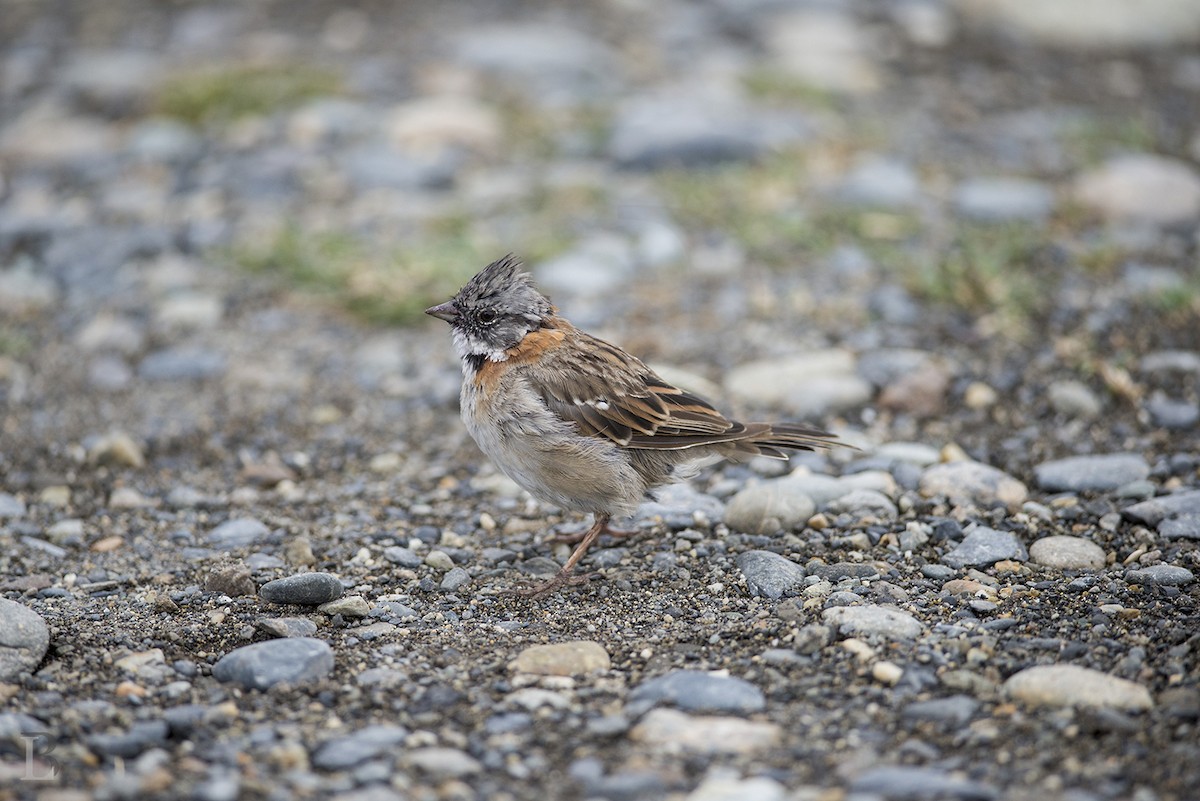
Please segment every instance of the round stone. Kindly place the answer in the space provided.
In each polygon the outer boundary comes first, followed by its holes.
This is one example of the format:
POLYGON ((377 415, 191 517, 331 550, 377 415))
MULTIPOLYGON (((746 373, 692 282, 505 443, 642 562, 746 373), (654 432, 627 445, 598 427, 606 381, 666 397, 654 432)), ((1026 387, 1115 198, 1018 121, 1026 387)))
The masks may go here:
POLYGON ((1140 684, 1095 670, 1074 665, 1041 665, 1027 668, 1011 676, 1003 685, 1003 692, 1012 699, 1032 706, 1100 707, 1126 710, 1144 710, 1153 707, 1153 701, 1148 690, 1140 684))
POLYGON ((11 680, 23 673, 33 671, 41 661, 49 647, 50 639, 49 628, 39 615, 22 604, 6 599, 0 599, 0 680, 11 680))
POLYGON ((1102 569, 1105 564, 1105 554, 1102 548, 1093 542, 1079 537, 1056 535, 1037 540, 1029 548, 1030 558, 1036 563, 1044 566, 1061 569, 1102 569))
POLYGON ((572 641, 560 643, 530 646, 521 651, 510 667, 517 672, 538 675, 569 676, 584 675, 608 670, 611 666, 609 654, 601 644, 593 641, 572 641))
POLYGON ((846 635, 877 636, 887 639, 909 640, 919 636, 925 628, 918 620, 906 612, 877 605, 863 605, 859 606, 836 606, 823 611, 823 621, 837 628, 839 632, 846 635))
POLYGON ((756 550, 740 554, 736 561, 746 580, 748 589, 751 595, 777 600, 786 595, 796 594, 805 577, 804 567, 774 552, 762 550, 756 550))
POLYGON ((329 674, 334 664, 333 650, 326 642, 312 638, 302 637, 271 640, 240 647, 222 657, 213 667, 212 675, 220 681, 237 683, 249 689, 265 690, 282 682, 297 684, 318 680, 329 674))
POLYGON ((765 482, 744 489, 730 500, 725 511, 725 522, 731 529, 752 534, 766 535, 802 527, 816 511, 816 506, 812 498, 799 487, 786 479, 765 482))
POLYGON ((765 696, 756 686, 740 678, 715 675, 701 671, 689 670, 676 670, 662 676, 646 681, 633 690, 630 696, 632 702, 649 706, 669 704, 686 711, 749 714, 762 711, 765 707, 765 696))
POLYGON ((1135 454, 1105 454, 1072 457, 1044 462, 1034 467, 1035 479, 1039 488, 1051 492, 1098 492, 1112 490, 1128 483, 1146 478, 1150 473, 1150 466, 1142 457, 1135 454))
POLYGON ((343 596, 344 588, 340 581, 333 575, 321 572, 313 572, 284 577, 268 582, 259 589, 260 598, 273 603, 308 605, 314 606, 326 603, 343 596))

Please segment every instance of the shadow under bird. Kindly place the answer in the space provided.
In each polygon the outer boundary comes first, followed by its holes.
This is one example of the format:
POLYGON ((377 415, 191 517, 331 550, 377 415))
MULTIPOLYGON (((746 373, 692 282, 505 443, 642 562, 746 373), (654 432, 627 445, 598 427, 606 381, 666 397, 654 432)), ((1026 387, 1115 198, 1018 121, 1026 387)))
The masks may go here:
POLYGON ((608 527, 612 517, 631 514, 652 489, 689 478, 700 466, 722 459, 742 461, 759 455, 786 460, 789 451, 810 450, 843 444, 832 433, 793 423, 740 422, 728 419, 704 399, 671 385, 638 359, 618 347, 575 328, 536 287, 511 254, 486 266, 451 299, 425 312, 451 324, 454 346, 462 362, 461 417, 478 446, 504 473, 538 500, 570 510, 593 513, 595 519, 557 575, 548 581, 519 592, 534 598, 589 579, 572 575, 576 565, 601 533, 625 534, 608 527))

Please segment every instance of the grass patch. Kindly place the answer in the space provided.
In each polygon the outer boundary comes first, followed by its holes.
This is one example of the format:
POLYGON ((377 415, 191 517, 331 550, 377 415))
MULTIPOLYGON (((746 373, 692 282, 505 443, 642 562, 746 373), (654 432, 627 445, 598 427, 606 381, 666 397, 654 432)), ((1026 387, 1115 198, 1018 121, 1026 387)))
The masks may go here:
POLYGON ((742 83, 750 96, 759 100, 773 104, 823 110, 837 110, 837 95, 826 89, 812 85, 782 71, 761 68, 751 70, 742 76, 742 83))
POLYGON ((1127 151, 1140 152, 1154 152, 1156 148, 1155 136, 1150 122, 1144 115, 1086 116, 1068 124, 1064 133, 1065 147, 1076 163, 1088 165, 1098 163, 1118 153, 1127 151))
POLYGON ((342 90, 342 82, 335 72, 317 67, 294 65, 246 66, 183 73, 167 78, 158 90, 156 104, 158 112, 194 125, 225 122, 247 116, 268 114, 281 109, 294 107, 312 98, 339 94, 342 90))

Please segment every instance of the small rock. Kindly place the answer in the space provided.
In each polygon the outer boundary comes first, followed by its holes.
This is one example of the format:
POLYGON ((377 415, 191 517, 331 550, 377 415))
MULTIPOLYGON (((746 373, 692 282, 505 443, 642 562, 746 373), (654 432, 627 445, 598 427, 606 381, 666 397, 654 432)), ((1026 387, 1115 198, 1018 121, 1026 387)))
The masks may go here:
POLYGON ((313 637, 317 631, 317 625, 307 618, 291 617, 267 618, 255 621, 255 626, 266 633, 274 637, 313 637))
POLYGON ((349 595, 329 601, 318 606, 318 611, 329 616, 338 615, 347 618, 362 618, 368 616, 370 612, 370 606, 361 595, 349 595))
POLYGON ((968 180, 959 185, 955 191, 953 201, 956 212, 965 217, 989 222, 1028 221, 1042 221, 1048 217, 1054 206, 1054 193, 1050 188, 1040 182, 1011 178, 979 178, 968 180))
POLYGON ((1082 204, 1095 210, 1109 220, 1121 222, 1139 222, 1166 226, 1194 221, 1200 214, 1200 175, 1185 162, 1156 155, 1140 153, 1119 156, 1081 175, 1074 185, 1074 196, 1082 204))
POLYGON ((934 767, 898 766, 874 767, 862 773, 850 782, 850 793, 852 797, 885 798, 889 801, 929 801, 933 799, 958 799, 962 801, 993 801, 1000 798, 1000 792, 992 786, 950 774, 934 767))
POLYGON ((696 789, 686 796, 685 801, 786 801, 787 789, 776 780, 761 776, 740 779, 736 774, 730 776, 715 770, 710 772, 696 789))
POLYGON ((803 567, 776 553, 763 550, 755 550, 738 555, 736 562, 745 577, 750 595, 776 600, 787 595, 795 595, 805 577, 805 571, 803 567))
POLYGON ((19 498, 10 494, 0 492, 0 519, 22 518, 26 515, 27 509, 26 504, 19 498))
POLYGON ((94 464, 113 464, 124 467, 140 468, 145 465, 145 459, 141 447, 131 436, 124 432, 116 431, 99 438, 89 449, 87 456, 89 461, 94 464))
POLYGON ((830 502, 824 510, 836 514, 849 514, 860 518, 868 516, 884 520, 894 519, 898 514, 898 510, 895 504, 884 494, 875 490, 861 489, 854 489, 830 502))
POLYGON ((214 547, 230 549, 248 546, 259 542, 270 534, 270 529, 264 524, 256 519, 250 518, 239 518, 226 521, 215 528, 208 534, 209 543, 214 547))
POLYGON ((1099 416, 1102 411, 1102 403, 1093 391, 1084 383, 1074 380, 1059 380, 1051 383, 1047 389, 1047 395, 1052 408, 1058 413, 1072 418, 1091 419, 1099 416))
POLYGON ((670 704, 690 712, 720 712, 748 714, 762 711, 765 707, 765 696, 756 686, 742 679, 691 670, 676 670, 662 676, 645 681, 630 693, 630 703, 649 706, 661 704, 670 704))
POLYGON ((989 566, 999 561, 1009 559, 1024 561, 1029 557, 1026 549, 1012 533, 999 531, 983 526, 976 526, 967 533, 962 542, 942 557, 942 562, 954 568, 960 568, 968 566, 989 566))
POLYGON ((466 569, 456 566, 446 572, 440 585, 440 589, 446 592, 454 592, 462 588, 471 582, 471 578, 470 574, 466 569))
POLYGON ((862 605, 860 606, 838 606, 826 609, 822 614, 823 620, 844 635, 877 636, 887 639, 911 640, 919 636, 924 630, 923 625, 911 615, 900 610, 874 605, 862 605))
POLYGON ((1026 498, 1028 491, 1023 483, 994 467, 971 461, 958 461, 931 466, 922 473, 918 489, 924 497, 945 496, 955 505, 966 505, 975 504, 987 506, 999 502, 1013 509, 1019 508, 1026 498))
POLYGON ((255 594, 256 586, 248 569, 244 565, 237 564, 222 566, 212 570, 205 578, 204 589, 208 592, 213 592, 235 598, 241 596, 255 594))
POLYGON ((321 679, 332 671, 334 663, 333 651, 326 642, 312 638, 284 638, 240 647, 222 657, 213 667, 212 675, 220 681, 237 683, 249 689, 265 690, 282 682, 297 684, 321 679))
POLYGON ((1179 586, 1188 584, 1195 580, 1194 574, 1186 568, 1170 565, 1158 564, 1127 571, 1125 575, 1126 581, 1131 583, 1152 584, 1157 584, 1169 586, 1179 586))
POLYGON ((1150 475, 1150 467, 1142 457, 1134 454, 1104 454, 1073 457, 1044 462, 1034 468, 1035 480, 1039 488, 1051 492, 1101 492, 1115 489, 1130 482, 1143 479, 1150 475))
POLYGON ((1102 548, 1092 541, 1078 537, 1053 535, 1035 541, 1029 548, 1029 556, 1035 563, 1058 569, 1086 569, 1099 570, 1105 566, 1105 554, 1102 548))
POLYGON ((442 550, 433 550, 424 558, 424 564, 428 565, 436 570, 446 572, 454 568, 454 563, 450 556, 442 550))
POLYGON ((807 85, 834 92, 867 93, 875 91, 883 81, 872 56, 878 47, 870 32, 849 14, 834 8, 814 7, 785 12, 771 17, 765 24, 766 45, 779 69, 807 85))
POLYGON ((140 509, 153 508, 159 505, 158 499, 148 497, 132 487, 116 487, 109 497, 109 508, 114 510, 131 509, 140 509))
POLYGON ((403 763, 408 767, 437 778, 456 778, 476 774, 483 770, 483 766, 475 759, 468 754, 458 749, 442 747, 423 747, 408 751, 402 758, 403 763))
POLYGON ((1121 512, 1126 518, 1149 525, 1157 525, 1165 519, 1194 514, 1200 515, 1200 490, 1191 490, 1157 497, 1126 508, 1121 512))
POLYGON ((267 582, 260 588, 258 593, 264 600, 274 603, 307 605, 314 606, 326 603, 341 597, 345 590, 340 581, 333 575, 321 572, 313 572, 284 577, 267 582))
POLYGON ((1160 535, 1168 539, 1187 539, 1200 540, 1200 513, 1191 513, 1163 520, 1158 525, 1157 530, 1160 535))
POLYGON ((785 478, 763 482, 740 491, 729 501, 725 511, 725 523, 733 530, 752 534, 767 535, 799 528, 816 512, 816 505, 811 497, 805 493, 799 485, 785 478))
POLYGON ((1154 425, 1169 430, 1189 430, 1195 427, 1200 420, 1200 406, 1193 402, 1171 399, 1156 393, 1146 401, 1145 407, 1154 425))
POLYGON ((838 199, 851 205, 895 209, 904 208, 914 204, 920 199, 920 185, 918 177, 910 165, 892 159, 876 156, 867 156, 860 161, 843 180, 837 191, 838 199))
POLYGON ((570 676, 583 675, 606 671, 611 667, 610 656, 603 646, 593 641, 573 641, 553 644, 530 646, 521 651, 510 667, 518 672, 539 675, 570 676))
POLYGON ((783 732, 780 726, 769 722, 749 721, 734 717, 694 716, 672 709, 652 709, 629 733, 630 739, 661 753, 734 754, 753 754, 774 746, 782 740, 783 732))
POLYGON ((141 362, 138 369, 140 375, 144 378, 155 381, 176 381, 212 379, 224 373, 226 366, 225 356, 218 352, 195 347, 179 347, 154 352, 146 356, 141 362))
POLYGON ((752 362, 736 367, 726 375, 724 386, 732 398, 748 405, 781 407, 800 419, 819 417, 827 412, 842 410, 862 405, 870 400, 872 393, 871 385, 857 374, 853 354, 841 349, 829 349, 797 354, 790 357, 752 362))
POLYGON ((50 634, 47 625, 39 615, 27 607, 14 601, 0 598, 0 680, 12 680, 24 673, 31 672, 39 665, 50 645, 50 634))
POLYGON ((871 670, 873 678, 882 684, 889 686, 893 686, 897 684, 903 676, 903 668, 890 661, 882 660, 873 664, 871 670))
POLYGON ((322 770, 345 770, 374 758, 400 750, 409 733, 407 729, 393 724, 377 724, 367 726, 351 734, 327 740, 317 747, 312 756, 312 766, 322 770))
POLYGON ((408 568, 415 568, 420 566, 423 562, 420 556, 410 549, 405 547, 395 546, 390 546, 384 549, 383 554, 384 558, 393 564, 408 568))
POLYGON ((1139 684, 1095 670, 1074 665, 1063 664, 1030 667, 1020 671, 1004 682, 1003 689, 1006 695, 1014 700, 1033 706, 1099 707, 1126 710, 1143 710, 1153 707, 1153 701, 1147 689, 1139 684))
POLYGON ((948 697, 914 702, 905 707, 902 713, 903 718, 910 721, 926 721, 945 724, 952 728, 960 728, 970 722, 979 708, 980 702, 966 695, 955 695, 948 697))

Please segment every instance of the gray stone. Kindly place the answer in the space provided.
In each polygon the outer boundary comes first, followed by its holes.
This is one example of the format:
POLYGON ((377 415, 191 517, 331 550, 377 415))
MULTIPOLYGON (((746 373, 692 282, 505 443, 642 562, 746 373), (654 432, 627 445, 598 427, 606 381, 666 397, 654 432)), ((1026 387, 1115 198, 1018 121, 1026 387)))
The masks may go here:
POLYGON ((1200 513, 1190 513, 1163 520, 1157 526, 1158 533, 1168 539, 1189 539, 1200 540, 1200 513))
POLYGON ((1003 686, 1003 692, 1011 699, 1033 706, 1100 707, 1127 710, 1144 710, 1153 707, 1151 695, 1142 685, 1095 670, 1075 665, 1062 664, 1030 667, 1020 671, 1007 679, 1003 686))
POLYGON ((869 29, 851 15, 834 7, 814 7, 791 10, 769 17, 763 25, 767 49, 776 67, 802 83, 825 90, 861 94, 875 91, 883 83, 872 55, 879 49, 869 29))
POLYGON ((274 637, 313 637, 317 632, 317 626, 310 619, 297 617, 285 617, 283 618, 272 618, 260 619, 255 622, 255 626, 262 631, 267 633, 274 637))
POLYGON ((10 494, 0 492, 0 519, 9 518, 21 518, 25 516, 27 509, 26 504, 19 498, 10 494))
POLYGON ((443 591, 454 592, 468 585, 471 581, 471 577, 468 571, 461 567, 452 567, 443 577, 440 587, 443 591))
POLYGON ((1035 541, 1029 548, 1029 556, 1035 563, 1049 567, 1061 569, 1085 569, 1098 570, 1104 567, 1106 560, 1104 551, 1100 546, 1089 540, 1074 536, 1052 535, 1035 541))
POLYGON ((859 606, 837 606, 825 609, 822 614, 823 620, 844 635, 861 636, 876 636, 886 639, 910 640, 919 636, 924 630, 923 625, 911 615, 900 610, 876 605, 863 605, 859 606))
POLYGON ((1154 425, 1169 430, 1188 430, 1194 428, 1200 420, 1200 406, 1193 402, 1172 399, 1156 393, 1144 403, 1154 425))
POLYGON ((1152 526, 1159 524, 1164 519, 1193 514, 1200 514, 1200 490, 1190 490, 1167 495, 1159 496, 1126 508, 1121 512, 1126 518, 1152 526))
POLYGON ((1166 372, 1175 372, 1200 374, 1200 352, 1184 350, 1162 350, 1147 354, 1141 359, 1140 370, 1147 373, 1166 372))
POLYGON ((1052 407, 1057 413, 1074 418, 1090 419, 1098 416, 1102 410, 1102 403, 1095 393, 1084 383, 1074 380, 1060 380, 1051 383, 1047 389, 1047 396, 1052 407))
MULTIPOLYGON (((783 737, 783 730, 778 724, 727 716, 689 715, 674 709, 653 709, 647 713, 629 733, 629 739, 650 751, 673 756, 681 752, 702 755, 752 755, 777 745, 783 737)), ((652 798, 666 798, 666 793, 659 791, 645 797, 652 798)), ((605 796, 610 798, 627 796, 605 796)))
POLYGON ((1119 156, 1083 174, 1077 179, 1074 189, 1075 199, 1113 221, 1169 225, 1193 222, 1200 214, 1200 174, 1185 162, 1156 155, 1140 153, 1119 156))
POLYGON ((351 734, 327 740, 317 747, 312 756, 312 764, 320 770, 345 770, 375 757, 399 751, 409 732, 403 727, 391 724, 378 724, 367 726, 351 734))
POLYGON ((725 517, 725 504, 718 498, 698 491, 688 483, 670 484, 654 491, 654 500, 643 503, 636 512, 636 519, 640 521, 652 520, 658 518, 665 520, 673 518, 690 518, 694 519, 698 516, 711 524, 723 522, 725 517))
POLYGON ((882 157, 874 156, 862 159, 843 180, 837 191, 838 199, 851 205, 895 209, 914 205, 920 199, 920 185, 916 173, 909 164, 882 157))
POLYGON ((630 693, 630 703, 650 707, 661 704, 669 704, 690 712, 750 714, 763 711, 765 707, 765 696, 756 686, 747 681, 734 677, 713 675, 705 672, 692 670, 676 670, 662 676, 645 681, 630 693))
POLYGON ((169 381, 200 380, 214 378, 225 372, 226 366, 225 358, 221 353, 200 347, 180 346, 157 351, 146 356, 139 365, 138 372, 145 379, 159 381, 169 381))
POLYGON ((850 782, 851 797, 885 798, 889 801, 932 801, 936 799, 954 799, 958 801, 993 801, 1001 797, 999 790, 990 785, 953 775, 937 768, 909 766, 888 766, 868 769, 850 782))
POLYGON ((1126 572, 1125 577, 1126 581, 1131 583, 1152 584, 1158 584, 1170 586, 1186 585, 1195 580, 1194 574, 1186 568, 1162 564, 1158 564, 1130 570, 1126 572))
POLYGON ((592 641, 572 641, 568 642, 529 646, 522 650, 510 666, 515 672, 538 675, 565 676, 580 676, 606 671, 611 667, 611 659, 606 649, 599 643, 592 641))
POLYGON ((898 515, 898 510, 895 504, 884 494, 875 490, 863 489, 853 489, 845 494, 833 500, 827 505, 825 510, 837 514, 848 514, 859 517, 870 516, 886 520, 893 519, 898 515))
POLYGON ((1029 556, 1023 544, 1010 532, 1004 532, 982 526, 977 526, 966 533, 962 542, 941 558, 942 562, 954 568, 960 568, 968 566, 989 566, 1000 560, 1010 560, 1025 561, 1029 556))
POLYGON ((415 568, 420 567, 423 563, 422 558, 416 553, 407 547, 393 546, 384 548, 383 557, 393 564, 408 568, 415 568))
POLYGON ((423 747, 408 751, 403 758, 404 764, 408 767, 437 778, 457 778, 482 772, 483 767, 479 762, 468 754, 458 749, 442 747, 423 747))
POLYGON ((719 770, 712 770, 694 791, 687 795, 684 801, 785 801, 787 797, 787 790, 779 781, 763 776, 740 778, 735 772, 729 773, 719 770))
POLYGON ((1135 454, 1107 454, 1079 456, 1044 462, 1034 467, 1035 481, 1040 489, 1051 492, 1099 492, 1111 490, 1133 481, 1144 479, 1150 475, 1150 467, 1143 458, 1135 454))
POLYGON ((34 671, 47 652, 50 642, 49 630, 43 619, 35 612, 22 604, 0 597, 0 680, 13 680, 23 673, 34 671))
POLYGON ((1028 180, 1009 178, 978 178, 965 181, 956 188, 953 199, 954 206, 957 212, 964 217, 991 222, 1026 221, 1042 221, 1053 211, 1055 199, 1053 191, 1042 183, 1028 180))
POLYGON ((971 461, 957 461, 932 466, 923 471, 918 489, 925 497, 944 496, 954 505, 967 505, 972 504, 988 506, 1000 502, 1012 509, 1018 508, 1027 498, 1028 490, 1023 483, 994 467, 971 461))
POLYGON ((453 38, 452 48, 458 59, 488 75, 507 80, 540 103, 555 104, 568 101, 578 104, 581 99, 602 95, 610 91, 620 70, 617 58, 605 44, 581 31, 560 25, 537 22, 470 25, 453 38))
POLYGON ((169 734, 168 724, 163 720, 144 720, 134 722, 126 732, 97 734, 88 737, 86 741, 89 748, 96 753, 126 759, 133 759, 148 749, 165 745, 169 734))
POLYGON ((904 719, 912 721, 927 721, 944 724, 958 729, 968 724, 980 707, 980 702, 966 695, 956 695, 948 697, 914 702, 905 707, 902 713, 904 719))
POLYGON ((212 546, 220 548, 234 548, 245 547, 259 542, 270 534, 270 530, 264 523, 252 518, 236 518, 222 523, 208 533, 208 541, 212 546))
POLYGON ((751 595, 777 600, 783 596, 796 594, 805 576, 805 568, 776 553, 762 550, 755 550, 738 555, 736 562, 745 577, 748 590, 751 595))
POLYGON ((854 355, 840 349, 810 351, 792 356, 747 363, 728 372, 723 385, 732 398, 748 405, 781 407, 788 410, 789 415, 804 419, 819 417, 827 412, 845 409, 867 403, 872 393, 870 385, 856 373, 854 355))
POLYGON ((1147 2, 1132 3, 1121 0, 1055 0, 1051 4, 1032 0, 953 0, 953 5, 971 21, 980 21, 1018 34, 1020 38, 1071 49, 1080 48, 1110 51, 1194 41, 1200 33, 1200 16, 1191 0, 1154 0, 1147 2))
POLYGON ((338 158, 338 166, 358 190, 379 189, 402 190, 433 189, 443 189, 452 185, 462 160, 449 149, 430 154, 422 153, 411 153, 383 143, 368 143, 341 152, 338 158))
POLYGON ((732 530, 761 535, 801 528, 816 512, 816 506, 812 499, 794 483, 785 478, 765 482, 747 488, 736 494, 728 503, 725 513, 725 522, 732 530))
POLYGON ((222 682, 233 682, 249 689, 265 690, 282 682, 297 684, 319 680, 331 672, 334 664, 333 650, 324 641, 311 638, 284 638, 239 647, 222 657, 213 667, 213 676, 222 682))

